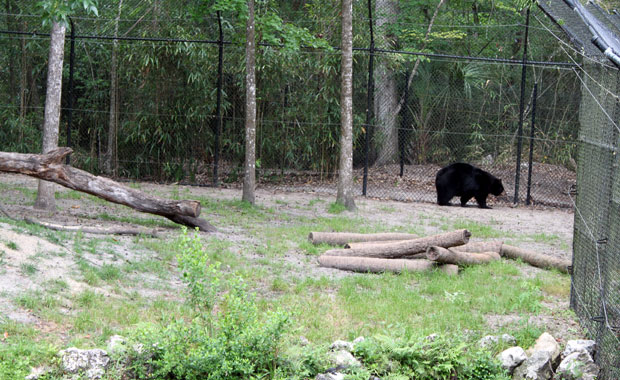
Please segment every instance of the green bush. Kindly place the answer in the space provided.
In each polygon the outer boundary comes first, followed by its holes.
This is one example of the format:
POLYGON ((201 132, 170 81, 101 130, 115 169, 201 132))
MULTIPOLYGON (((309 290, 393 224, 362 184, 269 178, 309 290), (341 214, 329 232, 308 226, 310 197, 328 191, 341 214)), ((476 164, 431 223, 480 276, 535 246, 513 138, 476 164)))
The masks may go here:
POLYGON ((369 372, 383 378, 428 380, 447 379, 472 380, 506 380, 510 378, 501 367, 498 361, 493 359, 489 352, 472 349, 465 342, 441 337, 406 340, 379 336, 367 339, 355 346, 355 354, 362 362, 369 372))
POLYGON ((210 263, 197 234, 189 236, 185 230, 179 242, 178 262, 188 289, 188 303, 198 312, 191 321, 178 320, 165 327, 157 326, 148 326, 137 331, 132 339, 146 347, 130 354, 132 377, 139 379, 230 379, 279 378, 279 355, 281 340, 288 327, 288 315, 280 311, 260 313, 253 295, 248 291, 242 279, 233 274, 222 276, 217 263, 210 263))

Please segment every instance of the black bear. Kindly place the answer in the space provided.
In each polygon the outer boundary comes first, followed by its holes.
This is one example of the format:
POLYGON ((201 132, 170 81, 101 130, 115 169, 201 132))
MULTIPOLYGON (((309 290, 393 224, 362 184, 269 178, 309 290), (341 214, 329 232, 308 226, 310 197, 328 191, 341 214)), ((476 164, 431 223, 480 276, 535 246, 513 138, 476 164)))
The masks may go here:
POLYGON ((461 204, 464 207, 471 198, 475 198, 480 208, 491 208, 486 205, 486 199, 489 193, 498 196, 504 192, 504 188, 500 179, 483 170, 466 163, 455 163, 440 169, 437 173, 435 182, 437 193, 437 203, 440 205, 450 205, 450 200, 455 196, 460 196, 461 204))

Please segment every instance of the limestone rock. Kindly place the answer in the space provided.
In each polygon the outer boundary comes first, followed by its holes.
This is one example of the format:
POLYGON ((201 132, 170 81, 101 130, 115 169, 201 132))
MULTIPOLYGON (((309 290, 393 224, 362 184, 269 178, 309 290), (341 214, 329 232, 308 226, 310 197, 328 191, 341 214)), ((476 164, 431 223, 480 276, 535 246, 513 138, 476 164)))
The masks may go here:
POLYGON ((353 340, 353 345, 355 345, 364 341, 366 339, 362 336, 360 336, 353 340))
POLYGON ((531 356, 537 351, 544 351, 549 353, 551 357, 552 363, 558 364, 557 363, 560 356, 561 349, 559 344, 551 334, 544 332, 536 341, 534 345, 526 350, 526 355, 531 356))
POLYGON ((505 343, 511 345, 516 345, 516 338, 508 334, 504 334, 500 336, 492 335, 488 335, 480 339, 478 343, 480 347, 485 348, 489 348, 500 343, 505 343))
POLYGON ((544 351, 535 351, 533 355, 527 359, 519 366, 515 369, 513 376, 513 380, 547 380, 552 379, 553 371, 550 352, 544 351))
POLYGON ((502 367, 509 371, 509 373, 513 373, 514 369, 527 359, 527 357, 523 348, 516 346, 507 349, 496 355, 502 364, 502 367))
POLYGON ((31 370, 30 374, 25 377, 25 380, 36 380, 47 373, 50 369, 46 367, 41 366, 43 367, 37 367, 31 368, 31 370))
POLYGON ((346 341, 340 340, 336 340, 331 344, 330 349, 330 350, 334 351, 345 350, 349 352, 353 351, 353 343, 346 341))
POLYGON ((592 358, 585 348, 582 348, 581 350, 573 352, 564 358, 558 367, 554 379, 569 380, 594 380, 597 378, 599 371, 599 367, 594 363, 592 358))
POLYGON ((119 335, 113 335, 108 339, 107 346, 107 352, 111 355, 116 354, 120 354, 126 351, 127 349, 127 342, 125 338, 119 335))
POLYGON ((590 356, 593 356, 596 346, 596 342, 593 340, 569 340, 566 345, 565 349, 562 353, 562 357, 565 358, 569 355, 575 352, 583 350, 587 351, 590 356))
POLYGON ((65 372, 72 374, 76 374, 81 373, 85 375, 87 379, 100 379, 105 374, 105 370, 110 361, 110 359, 106 351, 99 349, 84 350, 73 347, 60 351, 62 362, 62 367, 65 372))
POLYGON ((304 336, 300 336, 299 339, 299 345, 303 347, 308 346, 310 343, 308 339, 304 336))
POLYGON ((334 366, 342 366, 346 367, 353 366, 360 366, 361 364, 349 351, 345 350, 339 350, 331 353, 330 358, 334 366))
POLYGON ((315 380, 344 380, 345 375, 341 373, 337 372, 333 373, 318 374, 315 378, 315 380))

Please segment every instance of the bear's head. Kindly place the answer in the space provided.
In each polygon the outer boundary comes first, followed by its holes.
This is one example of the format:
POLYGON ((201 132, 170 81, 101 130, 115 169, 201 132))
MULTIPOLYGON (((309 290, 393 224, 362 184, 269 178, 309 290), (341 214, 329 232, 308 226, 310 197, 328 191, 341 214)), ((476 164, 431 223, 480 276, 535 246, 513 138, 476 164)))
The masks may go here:
POLYGON ((496 196, 500 195, 504 192, 504 188, 502 183, 500 179, 494 178, 491 182, 490 193, 496 196))

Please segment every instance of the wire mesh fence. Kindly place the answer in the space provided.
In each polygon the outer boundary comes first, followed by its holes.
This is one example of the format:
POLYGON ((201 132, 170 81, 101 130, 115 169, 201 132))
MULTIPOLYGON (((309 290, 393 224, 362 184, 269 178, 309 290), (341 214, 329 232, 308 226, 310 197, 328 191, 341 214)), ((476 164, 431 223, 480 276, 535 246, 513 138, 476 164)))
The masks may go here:
POLYGON ((573 266, 571 294, 571 305, 588 331, 597 341, 597 362, 602 370, 601 379, 620 379, 620 218, 620 179, 618 155, 620 128, 618 122, 620 118, 620 72, 595 64, 587 64, 582 74, 584 98, 581 107, 582 128, 579 134, 580 147, 579 158, 578 183, 575 199, 575 212, 573 266))
MULTIPOLYGON (((435 202, 434 176, 442 166, 458 161, 473 163, 502 179, 507 194, 495 203, 527 202, 539 205, 576 208, 571 305, 599 343, 598 358, 608 379, 619 378, 620 281, 620 177, 618 173, 618 74, 602 63, 593 63, 556 34, 540 10, 532 9, 532 23, 526 27, 524 14, 499 10, 483 14, 487 23, 480 23, 478 9, 447 9, 451 25, 436 22, 429 34, 434 9, 402 9, 396 20, 387 1, 355 2, 354 33, 354 178, 356 195, 410 201, 435 202), (530 47, 524 73, 521 58, 528 26, 530 47), (395 26, 405 31, 396 39, 390 37, 395 26)), ((121 10, 116 2, 102 3, 101 18, 73 17, 73 55, 67 50, 65 79, 74 66, 73 86, 64 82, 60 144, 74 147, 71 164, 89 171, 127 178, 216 186, 239 186, 243 177, 244 147, 244 49, 238 26, 219 13, 192 17, 164 1, 125 0, 121 10), (117 87, 111 85, 113 55, 117 63, 117 87)), ((333 46, 292 48, 273 42, 259 44, 258 58, 257 180, 260 186, 288 190, 336 193, 340 127, 339 26, 338 1, 323 1, 303 9, 288 1, 288 16, 333 46)), ((48 35, 35 32, 41 19, 24 8, 7 7, 0 17, 0 131, 0 150, 22 152, 40 152, 48 35)))

